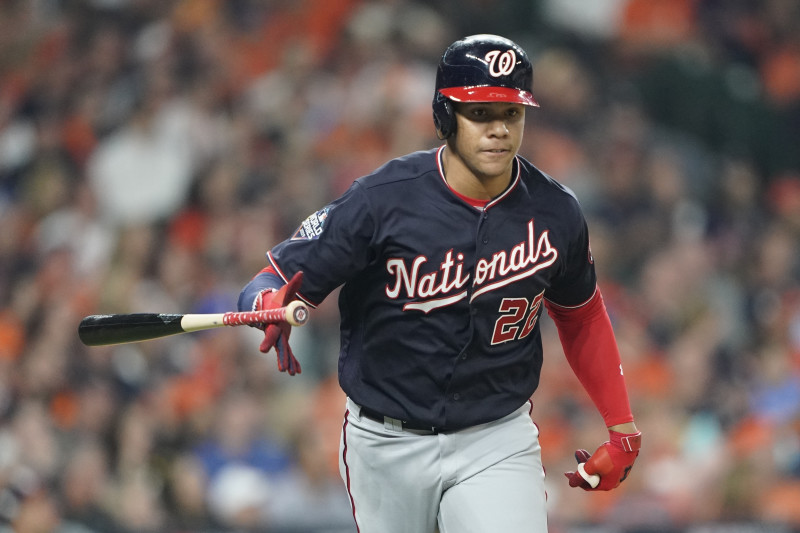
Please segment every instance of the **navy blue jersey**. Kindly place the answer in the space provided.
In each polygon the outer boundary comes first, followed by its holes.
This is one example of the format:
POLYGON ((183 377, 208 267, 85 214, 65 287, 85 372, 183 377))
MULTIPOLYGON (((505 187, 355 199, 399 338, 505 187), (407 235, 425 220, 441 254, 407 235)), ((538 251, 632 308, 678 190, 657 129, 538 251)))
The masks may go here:
POLYGON ((543 360, 539 322, 544 298, 563 306, 578 306, 591 298, 597 285, 585 221, 575 195, 521 157, 516 158, 510 187, 480 210, 468 204, 449 188, 442 173, 441 148, 397 158, 358 180, 337 200, 307 218, 292 237, 274 247, 268 254, 271 264, 285 280, 301 269, 305 276, 299 297, 314 307, 340 285, 341 340, 339 364, 340 386, 354 401, 384 415, 446 429, 457 429, 500 418, 520 407, 536 390, 543 360))

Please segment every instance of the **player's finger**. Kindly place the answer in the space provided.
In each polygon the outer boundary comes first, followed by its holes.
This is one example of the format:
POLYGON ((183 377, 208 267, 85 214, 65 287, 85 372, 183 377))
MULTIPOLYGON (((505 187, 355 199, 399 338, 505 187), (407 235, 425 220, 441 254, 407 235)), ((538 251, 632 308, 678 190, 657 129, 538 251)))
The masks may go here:
POLYGON ((279 327, 275 325, 269 325, 264 329, 265 335, 258 349, 263 353, 268 353, 271 348, 276 344, 281 333, 281 331, 279 327))
POLYGON ((298 271, 289 281, 284 288, 284 298, 283 305, 287 304, 291 301, 295 299, 297 292, 302 284, 303 276, 303 271, 298 271))
POLYGON ((288 355, 283 336, 278 338, 276 345, 276 349, 278 358, 278 362, 279 370, 283 372, 287 372, 291 375, 293 375, 293 369, 290 361, 288 355))
POLYGON ((275 346, 277 357, 277 362, 279 371, 284 372, 288 371, 291 376, 292 370, 290 365, 287 359, 287 355, 285 347, 283 343, 283 336, 280 336, 277 340, 275 346))
POLYGON ((301 374, 301 369, 300 364, 295 357, 289 344, 285 339, 285 337, 280 337, 279 342, 283 347, 284 350, 288 368, 288 372, 290 375, 301 374))
POLYGON ((294 356, 290 346, 285 336, 281 335, 278 339, 275 345, 277 356, 277 362, 279 371, 287 373, 292 376, 301 372, 300 365, 294 356))
POLYGON ((576 450, 574 455, 577 462, 580 463, 586 463, 591 456, 591 455, 587 450, 583 449, 580 449, 576 450))
MULTIPOLYGON (((579 487, 585 490, 592 490, 592 486, 581 474, 578 470, 564 473, 568 480, 570 487, 579 487)), ((574 456, 579 465, 584 464, 592 456, 586 449, 579 449, 575 451, 574 456)))
POLYGON ((604 475, 610 472, 614 469, 613 461, 609 453, 607 443, 599 447, 585 462, 585 468, 587 473, 591 475, 595 474, 604 475))
POLYGON ((585 490, 589 490, 592 488, 587 481, 576 471, 574 472, 565 472, 564 474, 567 478, 569 482, 570 487, 579 487, 585 490))

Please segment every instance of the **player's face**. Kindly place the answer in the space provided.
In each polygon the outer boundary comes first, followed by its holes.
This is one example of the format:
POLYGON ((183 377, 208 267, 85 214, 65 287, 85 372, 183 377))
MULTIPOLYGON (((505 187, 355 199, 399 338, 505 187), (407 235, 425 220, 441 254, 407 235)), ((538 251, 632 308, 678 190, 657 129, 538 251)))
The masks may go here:
POLYGON ((455 103, 457 122, 456 134, 450 146, 454 153, 467 169, 480 180, 510 176, 513 160, 518 151, 522 141, 524 125, 525 106, 521 104, 498 102, 489 103, 455 103))

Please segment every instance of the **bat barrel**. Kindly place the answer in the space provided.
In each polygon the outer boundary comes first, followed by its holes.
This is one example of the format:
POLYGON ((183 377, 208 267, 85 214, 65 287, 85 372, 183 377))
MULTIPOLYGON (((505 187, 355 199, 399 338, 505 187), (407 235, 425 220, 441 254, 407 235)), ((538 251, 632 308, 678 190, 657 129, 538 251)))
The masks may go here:
POLYGON ((94 315, 85 317, 81 322, 78 329, 79 338, 86 346, 94 346, 134 342, 182 333, 181 320, 183 315, 175 314, 135 313, 123 315, 94 315))

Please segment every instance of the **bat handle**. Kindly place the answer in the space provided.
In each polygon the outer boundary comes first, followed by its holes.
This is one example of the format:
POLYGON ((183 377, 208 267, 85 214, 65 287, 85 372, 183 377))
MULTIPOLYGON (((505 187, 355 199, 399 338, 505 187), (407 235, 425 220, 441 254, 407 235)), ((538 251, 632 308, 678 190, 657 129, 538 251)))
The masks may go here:
POLYGON ((223 324, 230 326, 264 324, 286 322, 293 326, 300 326, 305 324, 309 317, 309 313, 308 308, 301 302, 296 300, 283 307, 259 311, 239 312, 231 312, 223 314, 223 324))

